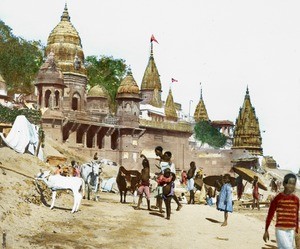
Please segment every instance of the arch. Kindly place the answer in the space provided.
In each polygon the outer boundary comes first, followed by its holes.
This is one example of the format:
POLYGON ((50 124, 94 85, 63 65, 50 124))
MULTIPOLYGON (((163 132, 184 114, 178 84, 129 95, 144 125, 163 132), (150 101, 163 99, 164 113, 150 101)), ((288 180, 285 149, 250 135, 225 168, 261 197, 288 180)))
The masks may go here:
POLYGON ((111 149, 114 150, 118 149, 118 135, 119 137, 117 129, 111 136, 111 149))
POLYGON ((48 108, 50 107, 50 99, 51 91, 50 90, 46 90, 45 95, 45 107, 48 108))
POLYGON ((57 89, 55 92, 55 107, 60 107, 59 98, 60 100, 60 93, 57 89))
POLYGON ((74 92, 72 99, 72 104, 71 102, 72 106, 72 110, 80 110, 80 103, 81 97, 79 93, 77 91, 75 94, 74 92))

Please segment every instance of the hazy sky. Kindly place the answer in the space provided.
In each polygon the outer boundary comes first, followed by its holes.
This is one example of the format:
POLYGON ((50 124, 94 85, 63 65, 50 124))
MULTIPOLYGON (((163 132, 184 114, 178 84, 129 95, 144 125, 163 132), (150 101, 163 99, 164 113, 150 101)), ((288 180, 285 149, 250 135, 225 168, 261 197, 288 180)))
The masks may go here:
POLYGON ((140 86, 144 71, 148 62, 150 50, 150 38, 153 33, 159 44, 154 43, 154 56, 161 78, 164 100, 170 87, 172 77, 179 81, 171 84, 174 100, 182 104, 184 110, 193 114, 200 97, 200 82, 202 82, 203 96, 210 120, 230 120, 235 122, 244 99, 247 84, 249 88, 252 104, 255 108, 262 133, 264 155, 273 156, 280 166, 297 172, 300 167, 298 156, 300 152, 300 1, 258 0, 247 1, 239 0, 217 0, 213 1, 193 0, 148 0, 66 0, 0 0, 0 18, 13 29, 13 33, 26 39, 40 40, 46 45, 48 35, 59 22, 66 2, 73 25, 79 33, 85 55, 111 55, 115 58, 122 58, 131 66, 134 78, 140 86))

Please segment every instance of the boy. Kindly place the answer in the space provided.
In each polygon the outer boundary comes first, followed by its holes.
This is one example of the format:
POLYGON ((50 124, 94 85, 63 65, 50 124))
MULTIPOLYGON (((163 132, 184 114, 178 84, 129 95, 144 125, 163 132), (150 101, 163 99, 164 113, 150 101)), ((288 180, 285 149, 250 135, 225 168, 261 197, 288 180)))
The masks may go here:
POLYGON ((193 204, 195 203, 194 196, 194 177, 196 170, 196 166, 194 161, 190 162, 190 169, 188 170, 187 177, 187 190, 188 190, 190 194, 190 198, 188 202, 188 204, 193 204))
POLYGON ((164 173, 158 176, 160 177, 157 178, 157 182, 159 186, 160 186, 162 190, 161 189, 162 195, 158 198, 159 210, 162 214, 162 200, 164 200, 166 208, 166 212, 167 216, 166 219, 170 220, 171 210, 171 201, 174 195, 174 182, 176 177, 174 173, 168 168, 166 169, 165 169, 164 173))
POLYGON ((298 223, 299 219, 298 215, 299 209, 299 199, 294 193, 297 179, 296 175, 290 173, 285 176, 283 181, 284 191, 278 194, 271 202, 266 220, 265 232, 263 236, 264 241, 267 242, 269 239, 269 234, 268 229, 272 219, 276 211, 276 237, 278 248, 294 248, 295 232, 298 233, 298 223))
POLYGON ((233 212, 232 197, 232 187, 230 183, 230 176, 229 174, 225 174, 223 177, 223 182, 224 184, 222 185, 217 206, 217 209, 224 212, 224 221, 221 226, 227 226, 228 214, 228 212, 233 212))
POLYGON ((142 164, 143 168, 141 171, 141 184, 139 188, 138 187, 138 192, 139 198, 137 206, 135 209, 139 210, 142 202, 143 193, 145 193, 147 200, 147 202, 148 210, 151 211, 150 204, 150 168, 148 159, 143 154, 139 157, 143 158, 142 164))

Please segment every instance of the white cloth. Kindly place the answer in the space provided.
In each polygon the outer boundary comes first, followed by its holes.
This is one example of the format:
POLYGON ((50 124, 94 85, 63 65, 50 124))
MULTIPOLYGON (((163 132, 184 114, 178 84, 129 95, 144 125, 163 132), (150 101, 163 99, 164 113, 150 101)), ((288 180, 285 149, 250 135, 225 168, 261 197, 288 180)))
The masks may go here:
POLYGON ((116 182, 116 178, 114 177, 107 179, 103 179, 101 184, 101 188, 103 191, 110 192, 112 191, 115 192, 113 188, 113 187, 116 182))
POLYGON ((187 183, 187 190, 189 191, 194 190, 194 179, 192 178, 188 180, 187 183))
POLYGON ((171 172, 175 174, 176 174, 176 170, 175 165, 174 163, 171 163, 170 168, 171 172))
POLYGON ((168 167, 172 173, 176 174, 175 164, 174 163, 166 162, 160 162, 160 164, 161 172, 164 173, 164 172, 168 167))
MULTIPOLYGON (((38 145, 39 141, 39 136, 38 132, 39 130, 38 126, 35 125, 30 123, 24 115, 21 115, 17 116, 9 133, 6 138, 1 132, 0 135, 2 139, 5 143, 6 144, 17 152, 23 154, 27 148, 27 151, 34 155, 38 145)), ((42 160, 43 160, 42 149, 40 148, 38 157, 42 160)))
POLYGON ((295 247, 295 230, 293 229, 280 229, 276 228, 275 235, 276 233, 276 238, 278 249, 294 249, 295 247))
POLYGON ((164 172, 168 167, 170 170, 170 163, 168 162, 160 162, 160 164, 161 172, 164 173, 164 172))

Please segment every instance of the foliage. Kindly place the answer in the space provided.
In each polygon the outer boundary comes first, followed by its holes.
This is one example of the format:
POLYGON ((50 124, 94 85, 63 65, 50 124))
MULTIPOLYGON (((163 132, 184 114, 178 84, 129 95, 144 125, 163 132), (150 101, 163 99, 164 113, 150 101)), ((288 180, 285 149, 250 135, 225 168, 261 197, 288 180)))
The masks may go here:
POLYGON ((103 87, 107 90, 109 96, 110 106, 111 110, 114 111, 116 107, 116 103, 115 100, 118 88, 120 84, 126 73, 127 67, 125 63, 125 60, 121 59, 115 59, 111 56, 106 56, 102 55, 99 59, 95 56, 87 56, 85 63, 86 63, 87 73, 89 80, 89 87, 92 87, 96 85, 99 85, 103 87))
POLYGON ((8 92, 10 95, 14 93, 23 93, 27 94, 32 93, 34 89, 33 82, 40 67, 43 61, 43 48, 40 41, 28 41, 20 37, 15 36, 12 32, 11 28, 5 24, 1 19, 0 22, 0 73, 4 79, 6 83, 8 92))
POLYGON ((209 145, 213 147, 218 148, 224 147, 225 144, 227 139, 225 135, 221 133, 215 128, 207 121, 200 121, 200 122, 196 124, 194 128, 196 139, 197 139, 203 143, 207 143, 209 145))
POLYGON ((29 109, 11 109, 0 104, 0 123, 13 123, 15 120, 17 116, 22 115, 26 116, 26 117, 29 121, 30 122, 34 124, 39 125, 41 121, 41 113, 39 110, 29 109))

